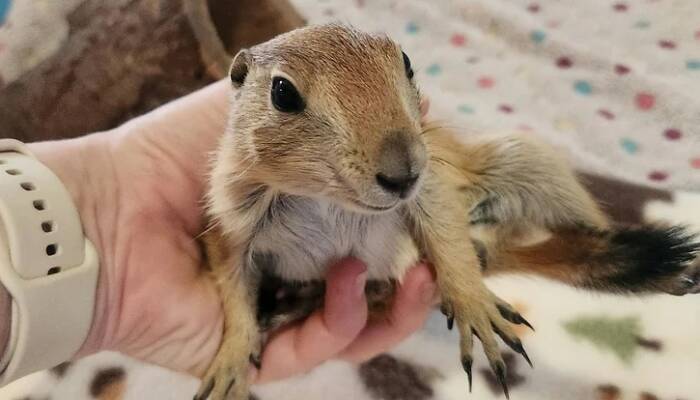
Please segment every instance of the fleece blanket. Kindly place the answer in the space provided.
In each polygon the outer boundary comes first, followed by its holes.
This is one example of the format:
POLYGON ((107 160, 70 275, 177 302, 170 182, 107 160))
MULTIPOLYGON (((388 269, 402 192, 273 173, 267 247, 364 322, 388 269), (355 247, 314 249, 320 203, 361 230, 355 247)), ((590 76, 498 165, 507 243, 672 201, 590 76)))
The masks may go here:
MULTIPOLYGON (((370 30, 386 32, 399 41, 412 59, 421 88, 432 100, 431 116, 465 133, 519 130, 541 136, 564 151, 579 169, 597 174, 590 181, 599 199, 617 219, 630 223, 664 221, 686 224, 700 231, 700 90, 700 8, 695 0, 650 0, 563 2, 556 0, 491 0, 391 1, 293 0, 311 23, 339 20, 370 30)), ((700 400, 700 298, 663 296, 631 299, 580 292, 550 282, 514 277, 488 281, 496 293, 513 304, 537 327, 537 333, 519 332, 535 366, 534 370, 504 347, 512 398, 522 400, 700 400)), ((436 312, 421 330, 396 349, 359 366, 333 361, 306 375, 253 389, 260 400, 285 399, 388 400, 467 399, 486 400, 504 398, 497 383, 476 348, 474 393, 468 395, 466 378, 459 364, 455 333, 447 331, 443 317, 436 312)), ((199 382, 112 354, 104 354, 26 378, 0 390, 0 399, 189 399, 199 382)), ((80 1, 53 2, 40 0, 31 2, 0 0, 0 73, 8 81, 50 52, 53 41, 65 36, 60 19, 80 1), (53 33, 45 44, 30 36, 40 31, 53 33)))

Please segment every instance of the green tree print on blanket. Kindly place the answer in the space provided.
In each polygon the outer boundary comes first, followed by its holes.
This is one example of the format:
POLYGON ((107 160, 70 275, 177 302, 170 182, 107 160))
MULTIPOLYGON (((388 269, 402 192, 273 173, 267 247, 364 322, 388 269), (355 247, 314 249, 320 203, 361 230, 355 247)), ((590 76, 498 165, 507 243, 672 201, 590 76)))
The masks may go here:
POLYGON ((628 365, 632 363, 640 347, 641 332, 642 328, 639 318, 634 316, 619 318, 601 316, 599 317, 581 317, 564 323, 564 328, 573 336, 590 341, 597 347, 602 349, 611 351, 621 359, 624 363, 628 365))

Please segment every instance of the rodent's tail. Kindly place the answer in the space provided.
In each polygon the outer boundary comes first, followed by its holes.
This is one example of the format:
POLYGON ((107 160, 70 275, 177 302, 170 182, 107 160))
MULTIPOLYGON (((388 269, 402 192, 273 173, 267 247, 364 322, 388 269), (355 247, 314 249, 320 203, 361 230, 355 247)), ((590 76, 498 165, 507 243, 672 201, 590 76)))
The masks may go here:
POLYGON ((554 231, 549 239, 531 246, 503 248, 486 257, 484 266, 486 274, 508 272, 536 274, 550 278, 581 288, 620 293, 643 293, 664 292, 676 295, 700 292, 700 262, 696 258, 700 249, 700 244, 694 236, 681 227, 644 226, 635 228, 614 228, 610 230, 576 229, 554 231))

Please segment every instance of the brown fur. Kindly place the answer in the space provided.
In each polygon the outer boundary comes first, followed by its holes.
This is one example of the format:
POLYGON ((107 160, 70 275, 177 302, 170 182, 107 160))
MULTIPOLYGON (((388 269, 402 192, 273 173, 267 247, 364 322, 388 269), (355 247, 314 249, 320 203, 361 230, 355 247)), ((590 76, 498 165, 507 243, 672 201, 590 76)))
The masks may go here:
POLYGON ((291 280, 322 280, 326 264, 350 254, 365 259, 371 279, 400 280, 407 268, 422 256, 434 265, 444 311, 460 330, 463 364, 471 374, 473 332, 480 339, 493 370, 504 383, 505 367, 495 335, 528 358, 510 323, 526 323, 518 313, 488 290, 483 281, 480 263, 487 273, 512 272, 536 273, 579 286, 609 289, 684 291, 687 258, 697 249, 681 233, 659 230, 609 233, 607 220, 567 166, 552 150, 528 138, 515 136, 459 140, 449 131, 421 123, 418 90, 405 69, 400 48, 385 36, 367 34, 342 25, 327 25, 300 29, 238 54, 230 72, 236 92, 229 125, 213 165, 208 201, 213 227, 205 237, 209 266, 220 287, 226 321, 224 340, 196 398, 244 400, 248 394, 247 361, 259 359, 261 337, 256 315, 258 290, 267 270, 291 280), (413 190, 404 198, 381 188, 377 176, 386 163, 387 148, 400 145, 411 170, 421 174, 413 190), (269 103, 272 76, 287 77, 302 95, 306 106, 301 112, 280 112, 269 103), (639 262, 638 258, 651 254, 667 269, 639 262), (649 237, 665 239, 656 247, 650 242, 649 237), (532 244, 534 232, 547 237, 532 244))

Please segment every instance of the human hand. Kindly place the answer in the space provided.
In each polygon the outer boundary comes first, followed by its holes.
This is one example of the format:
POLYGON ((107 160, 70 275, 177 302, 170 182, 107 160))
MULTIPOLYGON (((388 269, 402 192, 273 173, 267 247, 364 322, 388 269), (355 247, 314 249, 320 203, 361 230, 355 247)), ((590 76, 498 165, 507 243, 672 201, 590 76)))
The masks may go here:
MULTIPOLYGON (((30 149, 57 174, 72 195, 79 209, 86 234, 97 247, 102 262, 93 327, 79 355, 86 355, 102 350, 113 350, 174 370, 201 376, 215 355, 221 340, 223 325, 220 302, 214 283, 199 269, 204 261, 196 238, 204 229, 201 200, 205 191, 209 157, 226 127, 229 83, 219 82, 127 123, 114 130, 68 141, 32 144, 30 149)), ((367 304, 355 288, 365 269, 359 261, 346 260, 331 268, 327 284, 329 288, 325 306, 306 320, 275 335, 265 348, 259 381, 278 379, 306 371, 330 358, 343 358, 357 362, 384 351, 420 327, 433 304, 435 285, 429 267, 422 265, 413 268, 404 279, 387 322, 367 324, 367 304)))

